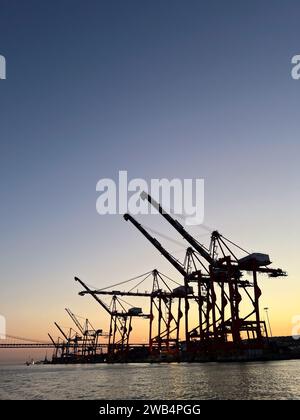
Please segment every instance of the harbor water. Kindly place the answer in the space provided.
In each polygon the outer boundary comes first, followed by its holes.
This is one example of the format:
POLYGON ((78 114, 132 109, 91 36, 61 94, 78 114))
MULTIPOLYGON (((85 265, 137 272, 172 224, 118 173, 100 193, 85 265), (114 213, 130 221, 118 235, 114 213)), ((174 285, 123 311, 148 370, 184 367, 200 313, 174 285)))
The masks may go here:
POLYGON ((300 360, 288 361, 237 363, 177 364, 144 364, 82 365, 62 365, 0 366, 0 399, 127 399, 190 399, 194 400, 209 399, 300 399, 300 360))

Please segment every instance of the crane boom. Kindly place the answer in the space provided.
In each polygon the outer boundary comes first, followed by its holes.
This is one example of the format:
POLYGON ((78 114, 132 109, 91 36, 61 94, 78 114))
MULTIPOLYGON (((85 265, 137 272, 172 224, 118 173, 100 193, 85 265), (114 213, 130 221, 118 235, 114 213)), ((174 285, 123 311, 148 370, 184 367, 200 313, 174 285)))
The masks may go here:
MULTIPOLYGON (((106 304, 100 300, 96 294, 81 280, 77 277, 74 277, 75 281, 78 281, 83 287, 98 303, 111 315, 112 315, 112 313, 106 304)), ((79 294, 81 294, 80 292, 79 294)))
POLYGON ((48 335, 53 344, 56 349, 57 345, 51 335, 48 333, 48 335))
POLYGON ((211 264, 215 261, 213 259, 210 255, 198 241, 186 231, 184 227, 178 221, 173 218, 162 208, 160 204, 153 199, 150 195, 145 192, 141 192, 141 197, 143 200, 147 200, 176 230, 180 233, 185 240, 190 243, 203 258, 211 264))
POLYGON ((59 325, 55 322, 54 323, 55 325, 67 341, 69 340, 67 336, 59 325))
POLYGON ((75 315, 74 315, 70 309, 66 308, 65 309, 66 311, 78 329, 80 333, 84 335, 85 332, 82 326, 75 315))
POLYGON ((184 277, 187 277, 187 273, 185 270, 179 263, 169 252, 164 249, 162 245, 143 228, 141 224, 136 221, 131 215, 127 214, 123 216, 126 221, 128 221, 129 220, 157 249, 184 277))
MULTIPOLYGON (((138 292, 114 291, 107 291, 97 290, 93 290, 93 293, 97 295, 105 295, 124 296, 144 297, 150 297, 156 294, 152 292, 138 292)), ((79 294, 83 295, 88 294, 91 292, 84 291, 79 294)), ((165 297, 166 296, 170 295, 171 297, 171 293, 168 294, 164 292, 165 297)))
MULTIPOLYGON (((117 316, 125 318, 129 316, 148 318, 150 315, 141 313, 137 314, 133 314, 129 312, 125 312, 111 311, 107 305, 99 299, 97 291, 94 291, 89 288, 83 281, 76 277, 74 277, 75 281, 77 281, 83 286, 86 291, 80 292, 78 294, 82 296, 86 294, 90 294, 111 316, 117 316)), ((113 292, 108 294, 115 296, 119 293, 115 293, 113 292)), ((107 294, 109 293, 104 293, 107 294)))

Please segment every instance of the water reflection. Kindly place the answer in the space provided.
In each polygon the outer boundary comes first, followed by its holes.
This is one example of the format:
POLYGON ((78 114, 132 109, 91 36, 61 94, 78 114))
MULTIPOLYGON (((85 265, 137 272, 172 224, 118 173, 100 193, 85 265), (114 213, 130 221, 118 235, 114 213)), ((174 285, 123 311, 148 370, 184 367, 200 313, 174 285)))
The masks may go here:
POLYGON ((237 363, 219 364, 215 363, 203 364, 160 364, 102 365, 63 366, 22 366, 0 367, 0 399, 99 399, 103 398, 108 399, 300 399, 300 386, 299 382, 300 366, 300 361, 283 361, 281 362, 237 363))

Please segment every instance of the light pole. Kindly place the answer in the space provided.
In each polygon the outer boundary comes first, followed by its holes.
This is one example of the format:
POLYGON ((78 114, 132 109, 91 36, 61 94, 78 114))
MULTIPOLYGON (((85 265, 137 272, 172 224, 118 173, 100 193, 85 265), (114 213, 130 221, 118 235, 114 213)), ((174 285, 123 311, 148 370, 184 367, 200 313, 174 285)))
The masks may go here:
POLYGON ((267 307, 264 308, 264 309, 266 313, 266 316, 268 323, 270 334, 271 338, 272 336, 272 331, 270 323, 269 315, 268 312, 269 308, 267 307))

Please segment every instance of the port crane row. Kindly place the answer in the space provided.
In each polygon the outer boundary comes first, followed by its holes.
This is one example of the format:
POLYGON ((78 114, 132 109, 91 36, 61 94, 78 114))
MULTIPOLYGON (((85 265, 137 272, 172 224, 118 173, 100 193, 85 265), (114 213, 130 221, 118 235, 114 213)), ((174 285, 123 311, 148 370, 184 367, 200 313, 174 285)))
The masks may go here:
POLYGON ((152 272, 153 281, 151 292, 92 290, 82 280, 75 278, 84 288, 80 295, 91 295, 107 311, 107 307, 98 296, 103 295, 112 295, 114 300, 119 296, 145 297, 150 299, 150 314, 143 314, 141 308, 133 308, 120 314, 116 310, 109 313, 111 317, 109 337, 113 337, 108 348, 108 354, 126 354, 129 349, 129 338, 132 328, 132 317, 141 317, 149 320, 149 333, 148 350, 150 355, 168 354, 172 356, 183 351, 192 355, 225 354, 229 352, 258 351, 267 347, 268 335, 266 324, 261 318, 259 302, 261 290, 258 284, 258 274, 266 274, 270 277, 287 276, 283 270, 270 267, 271 261, 267 254, 249 253, 216 231, 212 231, 210 245, 208 249, 198 242, 184 227, 181 223, 169 214, 148 193, 142 193, 141 198, 148 201, 171 226, 189 243, 183 264, 179 261, 130 214, 125 214, 124 219, 132 224, 178 272, 181 279, 178 287, 171 289, 157 269, 152 272), (121 339, 115 342, 113 327, 118 320, 128 320, 130 327, 121 326, 121 339), (197 320, 196 325, 190 314, 191 306, 197 306, 197 320), (248 255, 238 259, 234 248, 238 248, 248 255), (241 302, 246 300, 248 304, 242 307, 241 302), (182 323, 184 332, 183 340, 181 337, 182 323), (245 275, 252 277, 245 280, 245 275))
POLYGON ((261 318, 260 305, 261 290, 258 284, 258 275, 265 274, 272 278, 288 275, 282 269, 270 267, 271 263, 269 255, 260 253, 249 253, 217 231, 212 231, 208 249, 189 233, 182 224, 163 209, 161 205, 146 193, 142 193, 141 198, 148 201, 188 244, 183 262, 176 259, 155 237, 130 214, 125 214, 124 219, 132 224, 178 272, 178 278, 174 280, 163 274, 156 269, 128 281, 138 280, 137 286, 123 291, 113 289, 116 285, 99 290, 91 287, 78 277, 74 279, 84 289, 79 292, 80 296, 90 295, 109 317, 109 326, 107 334, 101 329, 96 330, 86 319, 83 325, 70 309, 65 309, 76 327, 67 333, 56 322, 55 324, 62 337, 55 340, 49 335, 51 342, 55 349, 53 363, 101 361, 189 361, 216 360, 220 358, 235 357, 252 354, 261 354, 268 350, 269 343, 266 322, 261 318), (130 339, 136 318, 147 322, 148 341, 142 345, 134 345, 130 339), (149 303, 148 313, 143 313, 143 309, 123 301, 123 297, 146 299, 149 303), (147 292, 138 292, 137 287, 147 280, 151 279, 151 290, 147 292), (110 305, 103 300, 106 296, 111 297, 110 305), (241 251, 247 255, 238 258, 236 254, 241 251))

